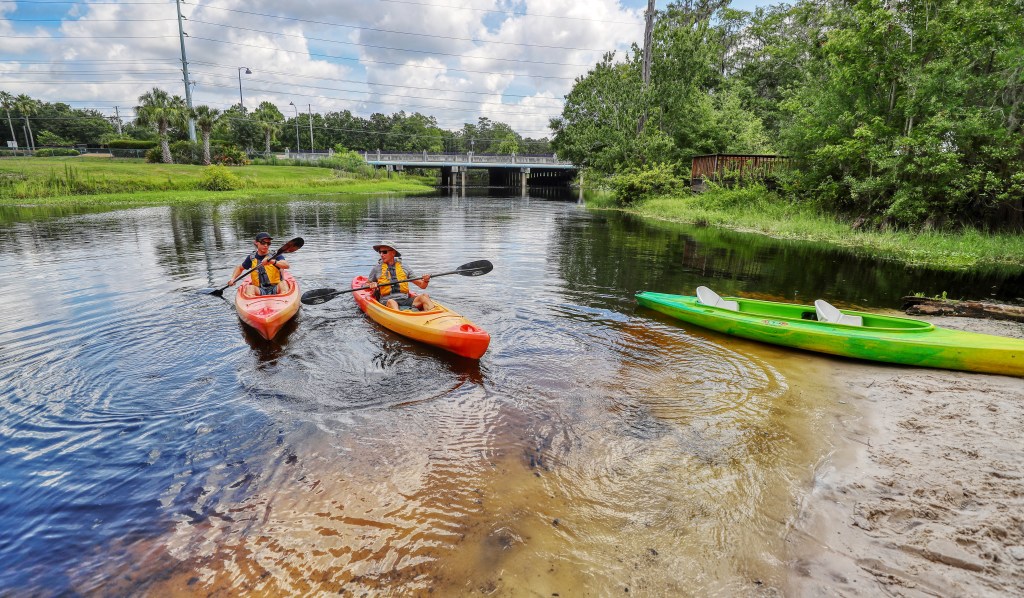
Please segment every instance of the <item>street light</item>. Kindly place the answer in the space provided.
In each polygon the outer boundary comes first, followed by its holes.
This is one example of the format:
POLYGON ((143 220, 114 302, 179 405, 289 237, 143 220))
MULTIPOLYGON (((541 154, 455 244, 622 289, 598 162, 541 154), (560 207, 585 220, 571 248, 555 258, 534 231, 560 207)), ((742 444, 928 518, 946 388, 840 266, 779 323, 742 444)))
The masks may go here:
POLYGON ((297 107, 294 103, 290 101, 288 105, 291 105, 295 111, 295 118, 296 140, 297 144, 296 151, 299 152, 301 151, 301 145, 299 137, 299 127, 297 117, 298 119, 298 111, 297 107))
POLYGON ((240 98, 240 106, 244 115, 244 105, 242 93, 242 86, 241 79, 242 69, 244 69, 246 74, 253 74, 249 67, 243 67, 238 67, 239 94, 240 98))
POLYGON ((309 118, 310 138, 311 153, 315 153, 315 146, 313 138, 313 123, 311 109, 311 104, 308 105, 309 114, 309 118))

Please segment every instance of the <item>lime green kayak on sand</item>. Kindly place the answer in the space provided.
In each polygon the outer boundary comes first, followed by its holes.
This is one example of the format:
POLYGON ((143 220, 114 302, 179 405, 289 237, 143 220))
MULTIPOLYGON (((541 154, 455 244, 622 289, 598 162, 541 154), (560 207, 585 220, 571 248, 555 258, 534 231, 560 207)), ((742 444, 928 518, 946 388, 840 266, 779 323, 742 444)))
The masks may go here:
POLYGON ((639 304, 677 319, 722 333, 773 344, 848 357, 901 364, 1019 376, 1024 376, 1024 340, 941 328, 924 321, 840 309, 842 314, 860 318, 860 324, 831 323, 816 320, 815 307, 811 306, 729 297, 727 303, 738 310, 702 304, 697 297, 644 292, 635 295, 639 304))

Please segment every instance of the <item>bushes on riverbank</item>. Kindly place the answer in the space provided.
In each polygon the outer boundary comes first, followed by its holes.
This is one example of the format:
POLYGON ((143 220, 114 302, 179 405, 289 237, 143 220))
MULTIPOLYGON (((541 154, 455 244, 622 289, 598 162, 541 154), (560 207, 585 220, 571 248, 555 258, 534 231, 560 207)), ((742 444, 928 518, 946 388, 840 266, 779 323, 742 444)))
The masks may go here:
POLYGON ((698 194, 687 192, 650 198, 624 209, 642 216, 669 221, 758 233, 777 238, 828 242, 837 246, 851 248, 866 255, 913 265, 952 269, 967 269, 981 265, 1009 266, 1024 271, 1024 236, 1011 234, 994 234, 970 228, 957 231, 888 229, 884 230, 859 230, 851 221, 806 202, 792 201, 760 185, 733 189, 713 188, 698 194))

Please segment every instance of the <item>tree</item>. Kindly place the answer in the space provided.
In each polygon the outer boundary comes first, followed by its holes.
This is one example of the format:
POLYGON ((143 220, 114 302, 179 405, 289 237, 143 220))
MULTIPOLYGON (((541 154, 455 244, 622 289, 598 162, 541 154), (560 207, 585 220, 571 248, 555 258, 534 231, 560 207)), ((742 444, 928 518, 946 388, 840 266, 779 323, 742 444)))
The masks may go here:
POLYGON ((253 118, 264 137, 265 149, 266 154, 271 153, 271 142, 279 131, 284 120, 284 116, 274 104, 264 100, 253 113, 253 118))
POLYGON ((187 110, 184 100, 179 96, 171 96, 164 90, 154 87, 151 91, 147 92, 139 97, 139 105, 135 107, 136 115, 136 122, 144 126, 156 127, 160 140, 163 163, 172 163, 172 159, 168 139, 168 128, 173 127, 181 128, 187 124, 187 110))
POLYGON ((15 98, 15 108, 24 118, 27 128, 27 135, 26 144, 31 150, 35 151, 35 144, 31 126, 29 119, 31 115, 35 114, 38 109, 38 102, 25 94, 21 94, 15 98))
POLYGON ((5 110, 11 134, 11 140, 17 142, 17 140, 13 126, 10 111, 15 105, 15 99, 13 95, 5 91, 0 91, 0 105, 5 110))
POLYGON ((210 135, 221 114, 219 110, 210 107, 205 105, 201 105, 194 108, 194 117, 197 125, 200 129, 201 133, 203 149, 203 165, 210 165, 211 161, 210 152, 210 135))

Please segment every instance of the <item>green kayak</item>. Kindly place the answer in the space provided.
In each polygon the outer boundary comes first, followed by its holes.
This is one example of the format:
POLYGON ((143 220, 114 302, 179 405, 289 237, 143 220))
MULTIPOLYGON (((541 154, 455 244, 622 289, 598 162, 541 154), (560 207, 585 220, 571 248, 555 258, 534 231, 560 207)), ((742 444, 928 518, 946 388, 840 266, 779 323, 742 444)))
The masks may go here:
POLYGON ((723 333, 778 345, 849 357, 910 365, 1024 376, 1024 340, 946 329, 918 320, 845 310, 836 310, 824 302, 816 302, 832 310, 844 323, 821 321, 822 312, 811 306, 730 297, 714 301, 701 294, 704 303, 696 297, 645 292, 636 295, 639 304, 683 321, 723 333))

